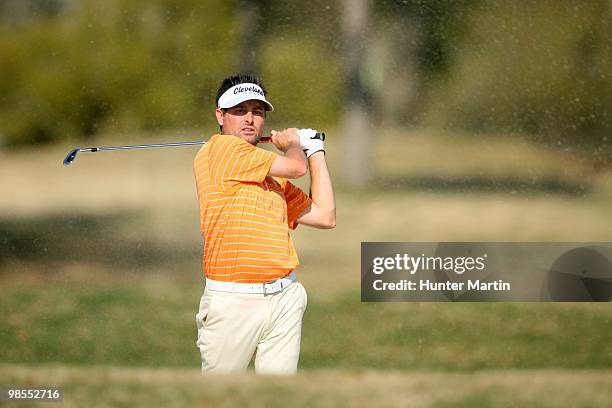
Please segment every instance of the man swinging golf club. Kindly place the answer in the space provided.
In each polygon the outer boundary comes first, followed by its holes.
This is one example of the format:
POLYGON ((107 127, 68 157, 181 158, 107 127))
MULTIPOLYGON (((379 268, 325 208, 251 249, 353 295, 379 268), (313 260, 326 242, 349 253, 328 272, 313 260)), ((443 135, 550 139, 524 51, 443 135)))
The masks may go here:
POLYGON ((294 374, 297 370, 300 348, 302 318, 307 302, 306 290, 297 279, 295 270, 299 262, 289 231, 299 224, 326 229, 335 227, 335 203, 330 176, 326 165, 324 143, 315 130, 293 128, 271 132, 271 142, 284 154, 280 155, 257 147, 262 136, 267 113, 273 110, 261 81, 253 75, 238 74, 225 78, 217 94, 216 118, 222 133, 214 135, 195 157, 194 168, 200 212, 200 225, 204 243, 204 269, 206 284, 196 317, 198 332, 197 345, 201 351, 202 372, 244 372, 255 353, 255 369, 258 374, 294 374), (311 178, 310 197, 287 180, 302 177, 309 168, 311 178))

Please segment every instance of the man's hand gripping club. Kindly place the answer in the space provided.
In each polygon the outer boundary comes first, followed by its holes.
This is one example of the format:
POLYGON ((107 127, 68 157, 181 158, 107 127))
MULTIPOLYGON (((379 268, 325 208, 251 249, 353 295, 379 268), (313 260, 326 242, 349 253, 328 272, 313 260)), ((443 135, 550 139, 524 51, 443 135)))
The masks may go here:
POLYGON ((313 154, 322 150, 325 154, 324 138, 324 134, 323 137, 319 136, 323 135, 313 129, 308 128, 306 129, 301 129, 297 130, 301 146, 305 153, 307 158, 308 158, 313 154))
POLYGON ((305 175, 308 168, 306 157, 304 154, 296 128, 291 128, 281 131, 272 130, 270 140, 280 151, 284 152, 284 156, 278 156, 273 163, 270 169, 269 174, 273 176, 295 179, 305 175))

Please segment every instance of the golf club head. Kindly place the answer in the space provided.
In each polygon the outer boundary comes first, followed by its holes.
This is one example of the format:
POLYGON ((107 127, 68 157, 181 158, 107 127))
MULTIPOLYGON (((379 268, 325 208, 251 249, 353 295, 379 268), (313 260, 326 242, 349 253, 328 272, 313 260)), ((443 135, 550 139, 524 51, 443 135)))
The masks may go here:
POLYGON ((79 149, 78 148, 69 152, 69 153, 65 158, 62 163, 66 166, 70 165, 75 159, 77 154, 79 151, 79 149))

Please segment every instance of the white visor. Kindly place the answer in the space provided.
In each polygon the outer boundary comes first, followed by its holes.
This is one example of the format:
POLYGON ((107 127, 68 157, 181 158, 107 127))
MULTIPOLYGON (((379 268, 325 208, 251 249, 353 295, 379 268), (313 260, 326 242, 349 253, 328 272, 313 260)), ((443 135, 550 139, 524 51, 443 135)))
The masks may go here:
POLYGON ((225 91, 219 99, 218 104, 218 108, 225 109, 233 107, 247 100, 259 100, 265 103, 265 111, 273 111, 274 109, 271 103, 266 100, 264 93, 261 87, 252 83, 243 83, 234 86, 225 91))

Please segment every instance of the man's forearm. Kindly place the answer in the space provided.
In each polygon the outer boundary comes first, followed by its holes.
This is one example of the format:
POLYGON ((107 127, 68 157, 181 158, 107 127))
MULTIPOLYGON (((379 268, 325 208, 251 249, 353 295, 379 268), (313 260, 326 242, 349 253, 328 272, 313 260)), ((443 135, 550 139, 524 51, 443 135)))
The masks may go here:
POLYGON ((313 204, 317 206, 325 225, 331 228, 335 227, 336 220, 335 209, 335 200, 329 171, 325 159, 325 155, 323 151, 312 154, 308 159, 310 171, 311 183, 311 189, 310 194, 313 204))
POLYGON ((284 155, 278 155, 270 168, 269 175, 293 179, 299 178, 305 175, 308 169, 306 158, 302 150, 299 146, 294 146, 285 150, 284 155))
POLYGON ((296 175, 296 179, 306 174, 307 170, 307 161, 305 156, 301 148, 297 145, 291 147, 285 151, 284 157, 290 160, 292 165, 291 167, 295 169, 296 175))

